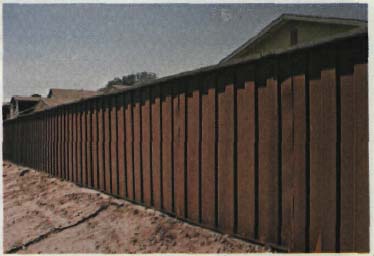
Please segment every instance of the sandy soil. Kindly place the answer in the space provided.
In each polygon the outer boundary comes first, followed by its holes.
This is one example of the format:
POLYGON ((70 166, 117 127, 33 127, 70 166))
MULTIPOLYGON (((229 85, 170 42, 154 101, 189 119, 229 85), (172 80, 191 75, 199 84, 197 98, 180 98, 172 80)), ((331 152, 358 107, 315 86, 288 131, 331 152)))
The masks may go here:
POLYGON ((185 223, 154 210, 126 202, 92 190, 81 188, 71 183, 63 181, 25 167, 18 166, 5 161, 3 165, 4 199, 4 252, 11 253, 168 253, 199 253, 260 252, 269 251, 269 249, 185 223))

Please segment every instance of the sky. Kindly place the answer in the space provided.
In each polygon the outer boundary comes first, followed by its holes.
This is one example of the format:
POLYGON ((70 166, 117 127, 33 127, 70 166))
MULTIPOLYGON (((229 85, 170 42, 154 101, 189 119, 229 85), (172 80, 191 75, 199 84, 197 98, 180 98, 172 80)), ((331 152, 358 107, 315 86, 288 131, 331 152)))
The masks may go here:
POLYGON ((3 4, 3 45, 4 49, 3 64, 3 97, 6 102, 13 95, 30 95, 36 92, 45 96, 50 88, 70 88, 96 90, 104 86, 111 79, 135 72, 147 71, 154 72, 160 77, 215 64, 261 30, 266 25, 283 13, 289 13, 359 19, 367 20, 367 5, 361 4, 249 4, 210 4, 206 5, 180 4, 154 4, 150 5, 120 4, 3 4))

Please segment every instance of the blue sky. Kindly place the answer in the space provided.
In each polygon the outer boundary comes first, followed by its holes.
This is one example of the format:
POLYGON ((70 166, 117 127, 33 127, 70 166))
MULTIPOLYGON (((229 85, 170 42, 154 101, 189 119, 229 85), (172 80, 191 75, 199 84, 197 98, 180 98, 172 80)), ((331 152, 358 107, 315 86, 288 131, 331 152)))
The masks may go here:
POLYGON ((283 13, 292 13, 360 19, 367 19, 367 6, 362 4, 309 5, 241 4, 219 5, 215 4, 203 5, 182 4, 146 5, 75 4, 41 5, 4 4, 3 9, 4 56, 3 60, 4 76, 4 97, 7 101, 13 94, 28 95, 35 93, 47 94, 49 88, 82 88, 95 90, 105 85, 107 81, 115 77, 135 72, 146 71, 155 72, 160 77, 177 73, 216 63, 258 32, 271 21, 283 13))

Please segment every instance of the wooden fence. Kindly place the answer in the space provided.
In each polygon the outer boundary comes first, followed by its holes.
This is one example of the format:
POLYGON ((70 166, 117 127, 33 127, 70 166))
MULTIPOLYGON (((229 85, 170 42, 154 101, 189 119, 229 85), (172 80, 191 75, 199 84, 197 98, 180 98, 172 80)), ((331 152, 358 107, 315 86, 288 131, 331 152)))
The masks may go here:
POLYGON ((366 32, 311 46, 241 62, 233 65, 217 66, 157 81, 121 92, 64 105, 4 122, 4 158, 73 182, 83 186, 106 192, 136 203, 152 207, 192 223, 237 236, 247 240, 295 251, 319 252, 354 251, 364 252, 369 250, 368 122, 368 81, 367 64, 368 40, 366 32))

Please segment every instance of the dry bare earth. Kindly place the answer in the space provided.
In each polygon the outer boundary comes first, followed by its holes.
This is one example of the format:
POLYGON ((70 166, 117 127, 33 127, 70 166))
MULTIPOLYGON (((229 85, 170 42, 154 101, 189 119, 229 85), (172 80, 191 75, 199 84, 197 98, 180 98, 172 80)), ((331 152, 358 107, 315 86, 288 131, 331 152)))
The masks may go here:
POLYGON ((8 162, 3 163, 4 199, 4 252, 31 253, 170 253, 176 252, 181 253, 260 252, 269 251, 268 249, 198 227, 190 225, 151 209, 131 204, 123 200, 116 199, 93 190, 81 188, 71 183, 57 179, 25 167, 18 166, 8 162))

